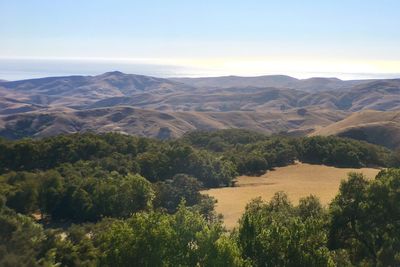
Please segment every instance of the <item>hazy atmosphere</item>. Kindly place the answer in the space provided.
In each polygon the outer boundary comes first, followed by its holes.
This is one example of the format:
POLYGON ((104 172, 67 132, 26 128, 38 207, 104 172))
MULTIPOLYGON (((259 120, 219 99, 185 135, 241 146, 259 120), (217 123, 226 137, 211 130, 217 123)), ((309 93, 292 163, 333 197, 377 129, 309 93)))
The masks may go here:
POLYGON ((192 77, 230 75, 250 76, 272 74, 287 74, 301 79, 316 76, 350 79, 373 78, 392 78, 400 73, 400 43, 398 11, 400 7, 399 0, 304 1, 287 0, 279 1, 208 1, 153 1, 78 1, 22 0, 9 1, 0 1, 0 78, 12 80, 36 77, 78 74, 98 74, 111 70, 165 77, 178 76, 192 77))

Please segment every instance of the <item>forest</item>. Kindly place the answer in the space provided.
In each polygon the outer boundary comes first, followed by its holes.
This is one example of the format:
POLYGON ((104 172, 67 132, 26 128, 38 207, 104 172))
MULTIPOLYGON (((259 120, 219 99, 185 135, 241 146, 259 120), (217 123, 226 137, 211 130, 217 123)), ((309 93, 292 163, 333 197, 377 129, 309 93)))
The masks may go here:
POLYGON ((191 132, 178 139, 160 141, 155 139, 111 133, 99 134, 88 133, 64 135, 40 139, 0 140, 0 266, 396 266, 400 265, 400 159, 400 153, 367 143, 339 137, 302 137, 270 136, 245 130, 230 129, 211 132, 191 132), (296 161, 342 167, 379 167, 383 169, 374 180, 368 180, 360 174, 352 173, 342 183, 335 199, 325 208, 314 195, 301 199, 298 205, 291 203, 284 192, 277 192, 270 201, 255 199, 249 203, 236 229, 228 232, 223 225, 223 218, 214 211, 215 199, 199 193, 201 189, 232 186, 238 174, 259 175, 280 166, 290 165, 296 161))

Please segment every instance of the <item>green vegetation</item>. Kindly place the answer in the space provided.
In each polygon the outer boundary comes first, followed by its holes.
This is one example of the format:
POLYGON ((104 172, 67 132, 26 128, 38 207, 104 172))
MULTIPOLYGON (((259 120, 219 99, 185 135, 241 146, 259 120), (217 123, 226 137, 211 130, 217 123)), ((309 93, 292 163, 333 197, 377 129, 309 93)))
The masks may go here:
POLYGON ((320 163, 344 167, 382 166, 386 166, 390 165, 390 161, 393 156, 389 151, 380 147, 365 142, 361 142, 350 139, 344 139, 336 137, 326 137, 316 136, 318 137, 307 138, 303 138, 302 143, 302 148, 300 152, 299 159, 304 162, 313 163, 320 163))
POLYGON ((374 181, 368 182, 360 175, 354 174, 350 175, 348 182, 342 184, 338 195, 331 204, 330 211, 331 218, 330 227, 330 246, 335 249, 344 249, 349 252, 350 259, 354 262, 360 262, 367 266, 398 266, 400 262, 400 208, 399 204, 400 198, 400 169, 389 169, 379 173, 374 181))
POLYGON ((319 136, 313 137, 293 138, 278 136, 268 136, 258 133, 238 129, 236 130, 224 130, 213 132, 195 132, 187 134, 183 138, 186 142, 197 148, 208 150, 218 154, 234 163, 239 174, 258 174, 278 166, 285 166, 292 163, 297 160, 307 163, 323 164, 340 167, 352 167, 356 168, 370 166, 400 166, 400 157, 388 149, 367 143, 345 138, 333 137, 325 137, 319 136))
POLYGON ((357 174, 351 174, 348 181, 342 183, 339 193, 328 208, 322 207, 317 198, 311 196, 301 200, 298 206, 291 204, 285 194, 280 192, 268 203, 258 199, 250 202, 237 229, 230 233, 223 228, 221 218, 214 211, 214 200, 199 193, 202 188, 230 186, 237 175, 244 173, 261 173, 277 166, 285 166, 297 160, 340 166, 398 166, 398 154, 377 146, 351 140, 330 137, 294 138, 271 136, 240 130, 225 130, 211 133, 193 132, 178 140, 165 141, 114 134, 76 134, 36 140, 27 139, 16 141, 0 140, 0 266, 396 266, 400 264, 400 208, 400 171, 396 169, 383 170, 373 182, 357 174))
POLYGON ((238 238, 242 251, 244 257, 250 259, 254 266, 335 266, 331 251, 327 248, 327 233, 325 229, 327 219, 327 215, 324 211, 316 198, 312 196, 301 200, 299 206, 295 207, 289 202, 286 195, 279 191, 269 203, 263 203, 259 198, 248 204, 246 211, 241 220, 238 232, 238 238))

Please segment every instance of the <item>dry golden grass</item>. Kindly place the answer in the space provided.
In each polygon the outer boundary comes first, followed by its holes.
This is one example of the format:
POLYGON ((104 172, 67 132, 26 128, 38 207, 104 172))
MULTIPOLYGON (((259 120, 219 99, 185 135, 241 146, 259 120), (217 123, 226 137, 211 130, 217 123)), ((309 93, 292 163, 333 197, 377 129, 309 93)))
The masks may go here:
POLYGON ((269 200, 277 191, 283 191, 287 193, 290 200, 296 204, 300 198, 313 194, 320 198, 322 203, 326 205, 334 198, 338 191, 341 180, 346 179, 349 172, 361 172, 369 178, 374 178, 380 169, 364 168, 358 169, 329 167, 322 165, 313 165, 301 163, 296 163, 298 164, 277 168, 273 171, 268 172, 264 175, 259 177, 239 176, 235 187, 213 189, 202 191, 203 194, 207 194, 214 197, 218 200, 216 207, 217 212, 223 214, 225 226, 229 229, 235 228, 238 220, 244 211, 246 205, 252 198, 261 197, 265 200, 269 200))

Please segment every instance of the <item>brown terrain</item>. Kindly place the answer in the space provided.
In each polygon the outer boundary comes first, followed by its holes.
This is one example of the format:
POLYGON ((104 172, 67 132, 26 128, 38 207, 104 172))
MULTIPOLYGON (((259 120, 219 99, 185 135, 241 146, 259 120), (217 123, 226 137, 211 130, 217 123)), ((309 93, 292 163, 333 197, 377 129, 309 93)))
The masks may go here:
POLYGON ((91 131, 100 132, 118 132, 137 135, 157 137, 162 139, 181 136, 186 132, 198 129, 209 130, 236 128, 252 129, 269 133, 287 132, 296 135, 304 135, 319 127, 328 125, 344 117, 342 113, 335 113, 330 111, 310 112, 306 114, 300 114, 296 111, 274 112, 246 112, 242 111, 222 112, 196 112, 192 111, 182 112, 163 112, 155 110, 139 109, 127 106, 119 106, 108 108, 99 108, 77 111, 42 111, 19 113, 0 117, 0 135, 12 139, 28 136, 43 137, 66 133, 91 131))
POLYGON ((16 81, 0 81, 0 136, 13 139, 31 136, 40 137, 72 132, 89 131, 101 132, 112 131, 162 138, 171 138, 180 136, 185 132, 197 129, 208 130, 230 128, 245 128, 271 133, 283 133, 291 135, 331 134, 360 139, 394 148, 399 146, 399 121, 396 114, 400 108, 400 79, 343 81, 335 78, 315 78, 300 80, 287 76, 277 75, 254 77, 240 77, 234 76, 203 78, 180 78, 166 79, 139 75, 127 74, 115 71, 95 76, 80 76, 54 77, 16 81))
POLYGON ((311 135, 335 135, 362 140, 391 148, 400 148, 400 111, 388 111, 384 112, 380 111, 366 110, 368 111, 357 112, 342 120, 327 126, 312 133, 311 135))

